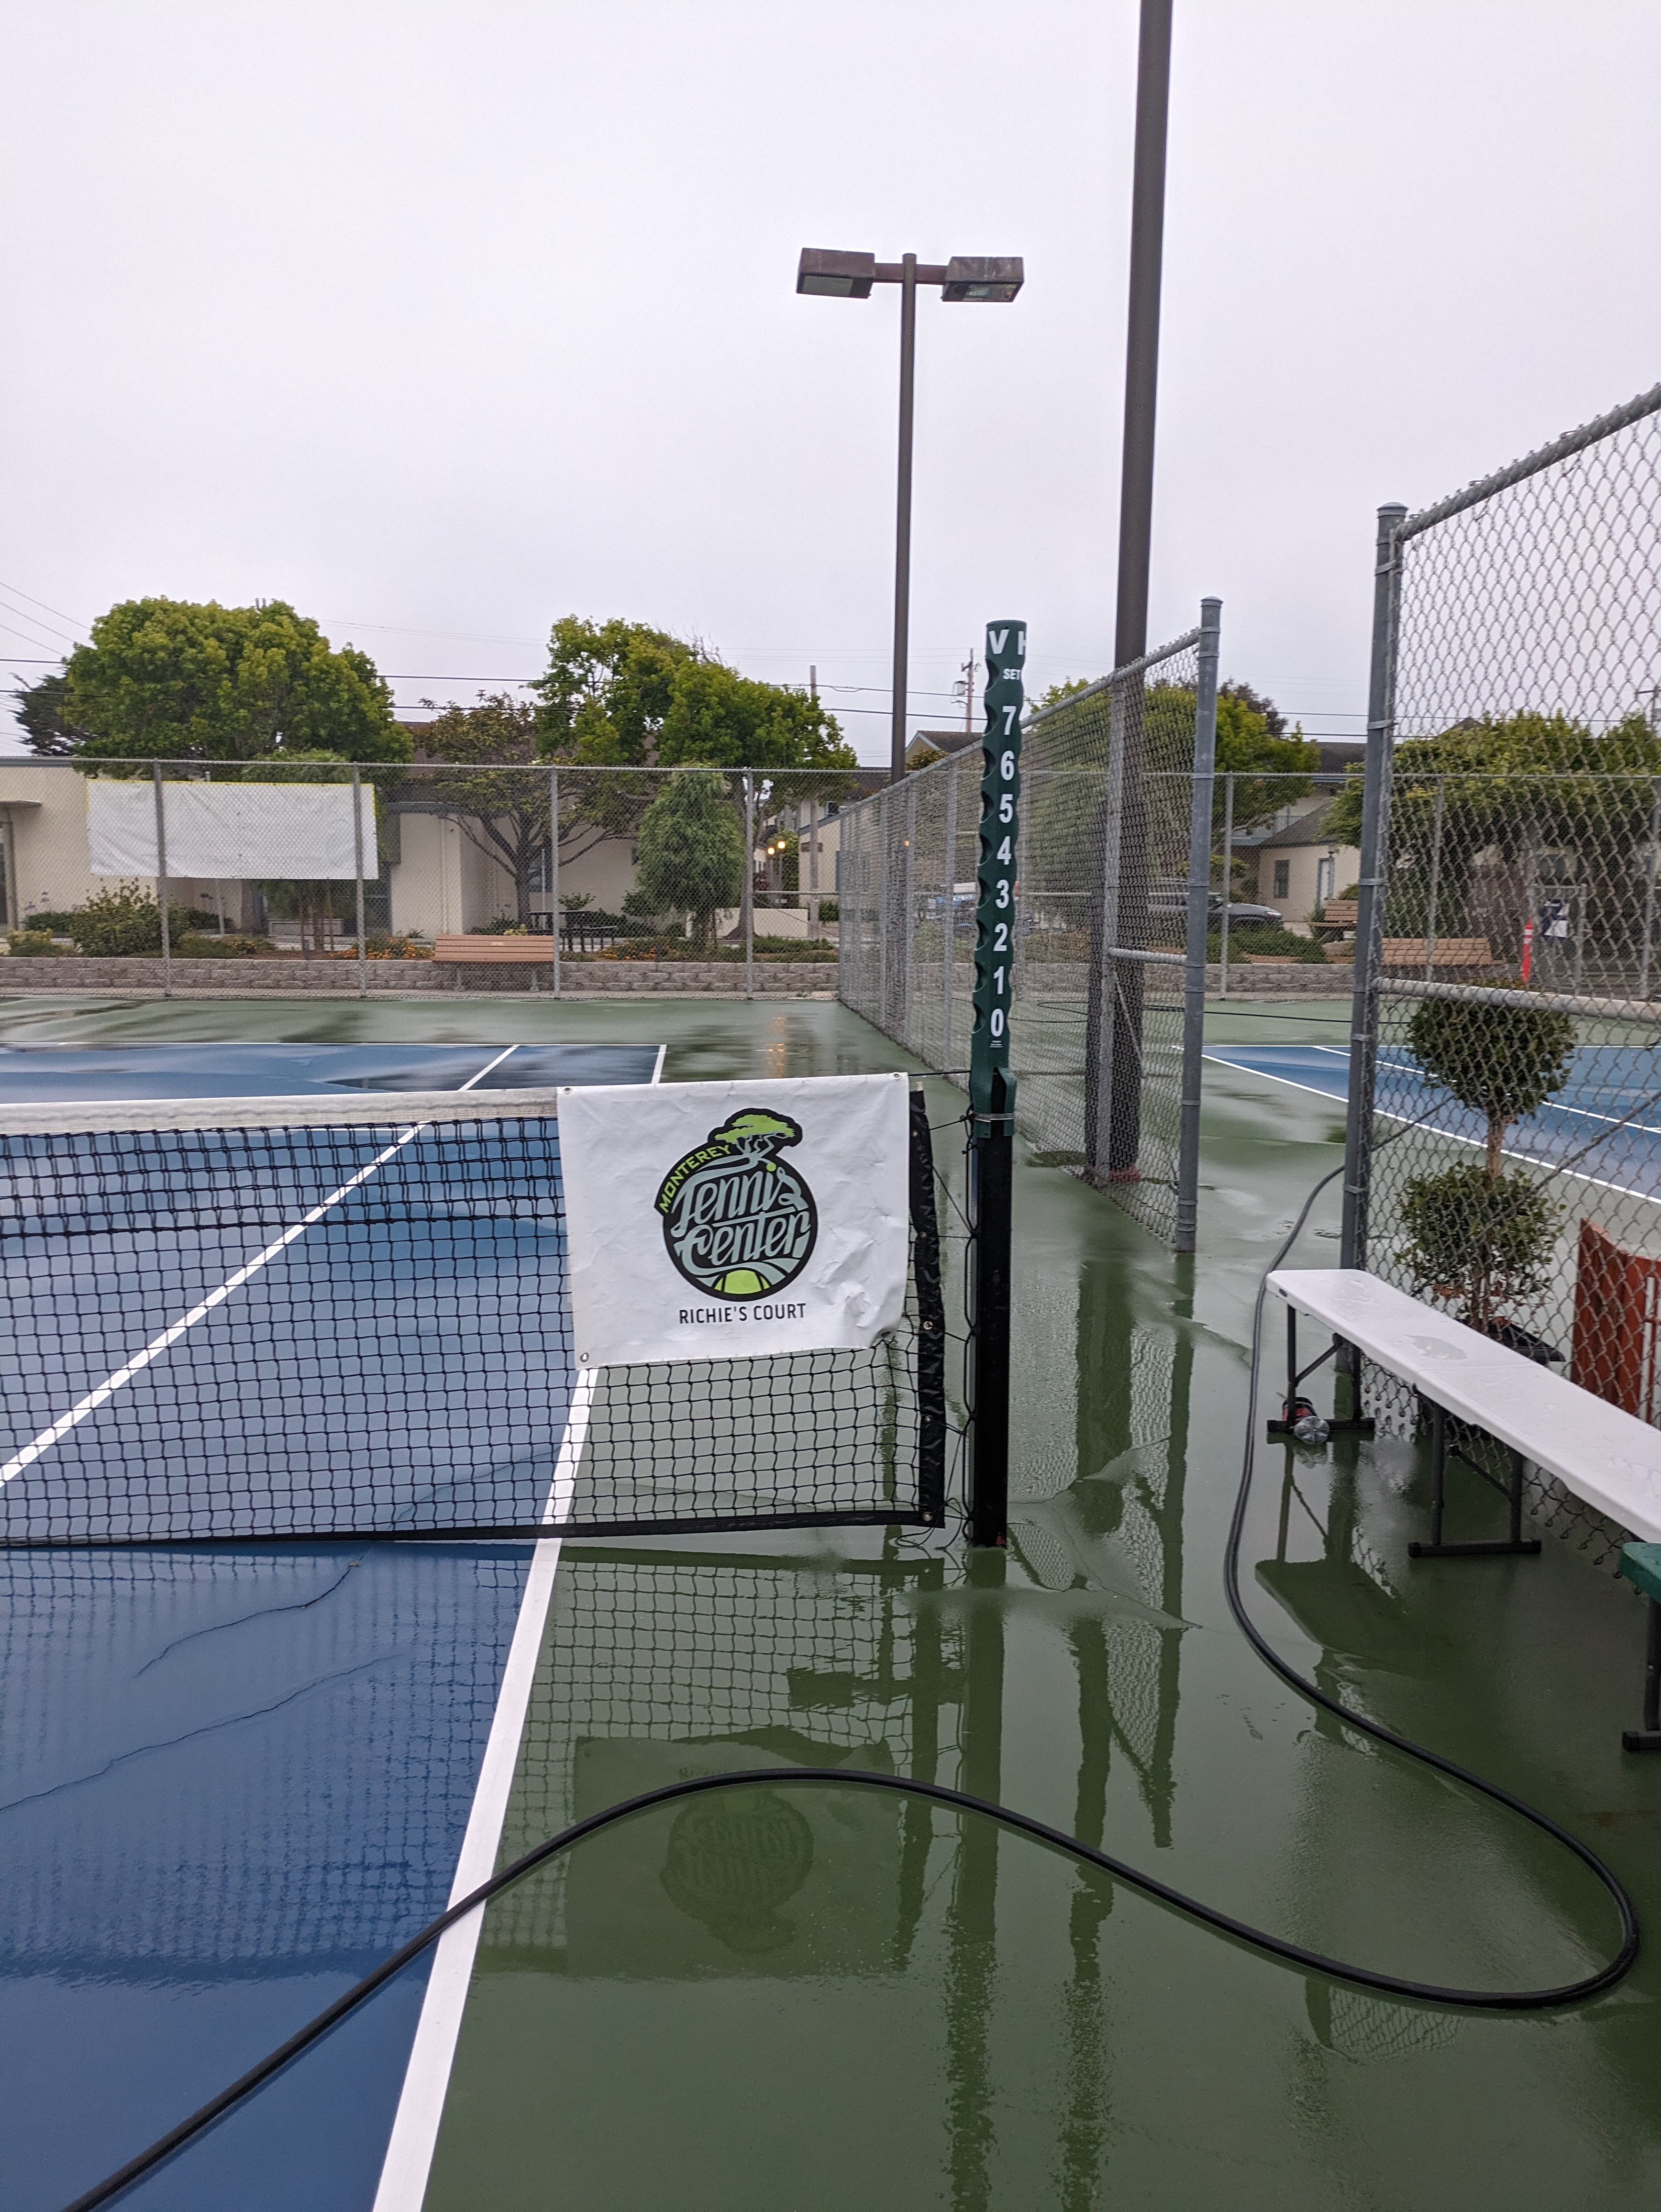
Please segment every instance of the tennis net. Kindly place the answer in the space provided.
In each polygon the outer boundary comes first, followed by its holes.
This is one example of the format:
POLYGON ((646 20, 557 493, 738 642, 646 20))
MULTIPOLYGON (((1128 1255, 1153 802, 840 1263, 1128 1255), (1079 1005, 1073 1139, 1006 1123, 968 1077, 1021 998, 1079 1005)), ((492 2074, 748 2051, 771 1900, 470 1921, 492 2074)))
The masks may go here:
POLYGON ((555 1092, 332 1101, 266 1100, 10 1109, 0 1120, 0 1546, 188 1542, 280 1537, 498 1536, 855 1523, 940 1525, 945 1505, 944 1332, 930 1139, 920 1093, 912 1097, 910 1277, 904 1320, 869 1350, 611 1368, 579 1380, 574 1362, 555 1092))

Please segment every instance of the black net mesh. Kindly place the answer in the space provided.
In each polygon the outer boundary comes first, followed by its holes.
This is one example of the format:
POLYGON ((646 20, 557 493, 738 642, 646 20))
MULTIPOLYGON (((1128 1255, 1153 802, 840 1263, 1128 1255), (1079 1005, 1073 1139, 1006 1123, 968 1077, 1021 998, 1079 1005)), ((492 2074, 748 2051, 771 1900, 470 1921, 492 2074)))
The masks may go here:
POLYGON ((551 1522, 594 1531, 841 1522, 940 1522, 944 1511, 943 1333, 928 1129, 917 1100, 913 1116, 913 1269, 904 1322, 868 1351, 605 1370, 573 1401, 574 1375, 556 1119, 523 1093, 513 1110, 392 1124, 344 1115, 301 1126, 203 1126, 208 1109, 106 1109, 125 1124, 0 1136, 0 1370, 6 1381, 0 1447, 0 1543, 100 1543, 278 1536, 536 1534, 551 1522))

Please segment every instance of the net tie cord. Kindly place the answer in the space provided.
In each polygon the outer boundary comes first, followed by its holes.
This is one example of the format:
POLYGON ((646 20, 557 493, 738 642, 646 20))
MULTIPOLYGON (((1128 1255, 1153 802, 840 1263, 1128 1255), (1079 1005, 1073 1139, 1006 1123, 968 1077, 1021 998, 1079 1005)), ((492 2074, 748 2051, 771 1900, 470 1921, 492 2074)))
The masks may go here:
POLYGON ((715 1790, 802 1785, 885 1790, 990 1820, 1108 1875, 1216 1933, 1281 1963, 1382 1995, 1460 2011, 1513 2013, 1550 2011, 1585 2002, 1621 1984, 1638 1960, 1641 1936, 1629 1892, 1603 1859, 1547 1813, 1500 1785, 1341 1703, 1289 1665, 1251 1621, 1241 1594, 1238 1566, 1253 1480, 1263 1321, 1269 1280, 1301 1235, 1317 1196, 1343 1172, 1341 1165, 1315 1184, 1259 1283, 1253 1314, 1243 1468, 1224 1556, 1225 1585, 1232 1614, 1256 1656, 1289 1686, 1343 1723, 1480 1794, 1535 1826, 1576 1858, 1591 1874, 1615 1906, 1620 1929, 1619 1948, 1603 1965, 1568 1983, 1530 1990, 1474 1990, 1422 1982, 1337 1959, 1251 1925, 1030 1814, 947 1786, 904 1776, 837 1768, 770 1768, 692 1778, 630 1796, 540 1841, 437 1917, 280 2045, 124 2166, 65 2206, 63 2212, 94 2212, 161 2166, 308 2050, 461 1920, 545 1864, 585 1840, 652 1808, 715 1790))

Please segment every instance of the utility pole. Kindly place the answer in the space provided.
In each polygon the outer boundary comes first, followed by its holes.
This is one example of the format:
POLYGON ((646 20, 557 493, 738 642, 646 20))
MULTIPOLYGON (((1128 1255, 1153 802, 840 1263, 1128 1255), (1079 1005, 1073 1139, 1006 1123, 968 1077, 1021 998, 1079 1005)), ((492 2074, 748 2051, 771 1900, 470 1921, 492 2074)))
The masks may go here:
MULTIPOLYGON (((1147 652, 1164 219, 1173 0, 1141 0, 1114 665, 1124 668, 1147 652)), ((1145 945, 1150 884, 1141 684, 1139 679, 1123 702, 1121 859, 1117 922, 1118 944, 1135 950, 1145 945)), ((1140 1155, 1143 971, 1140 963, 1115 963, 1122 1018, 1114 1024, 1106 1153, 1109 1178, 1135 1176, 1140 1155)))

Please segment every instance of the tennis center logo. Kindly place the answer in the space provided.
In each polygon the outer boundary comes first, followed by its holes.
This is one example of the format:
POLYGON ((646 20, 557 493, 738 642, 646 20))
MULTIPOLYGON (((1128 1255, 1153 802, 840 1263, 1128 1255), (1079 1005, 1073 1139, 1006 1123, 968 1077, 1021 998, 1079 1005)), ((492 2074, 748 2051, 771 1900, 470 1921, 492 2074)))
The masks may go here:
POLYGON ((781 1291, 800 1275, 812 1252, 818 1231, 818 1213, 813 1194, 798 1168, 779 1156, 801 1141, 803 1131, 794 1119, 751 1108, 736 1112, 670 1169, 655 1195, 668 1256, 684 1279, 707 1294, 733 1301, 781 1291))

